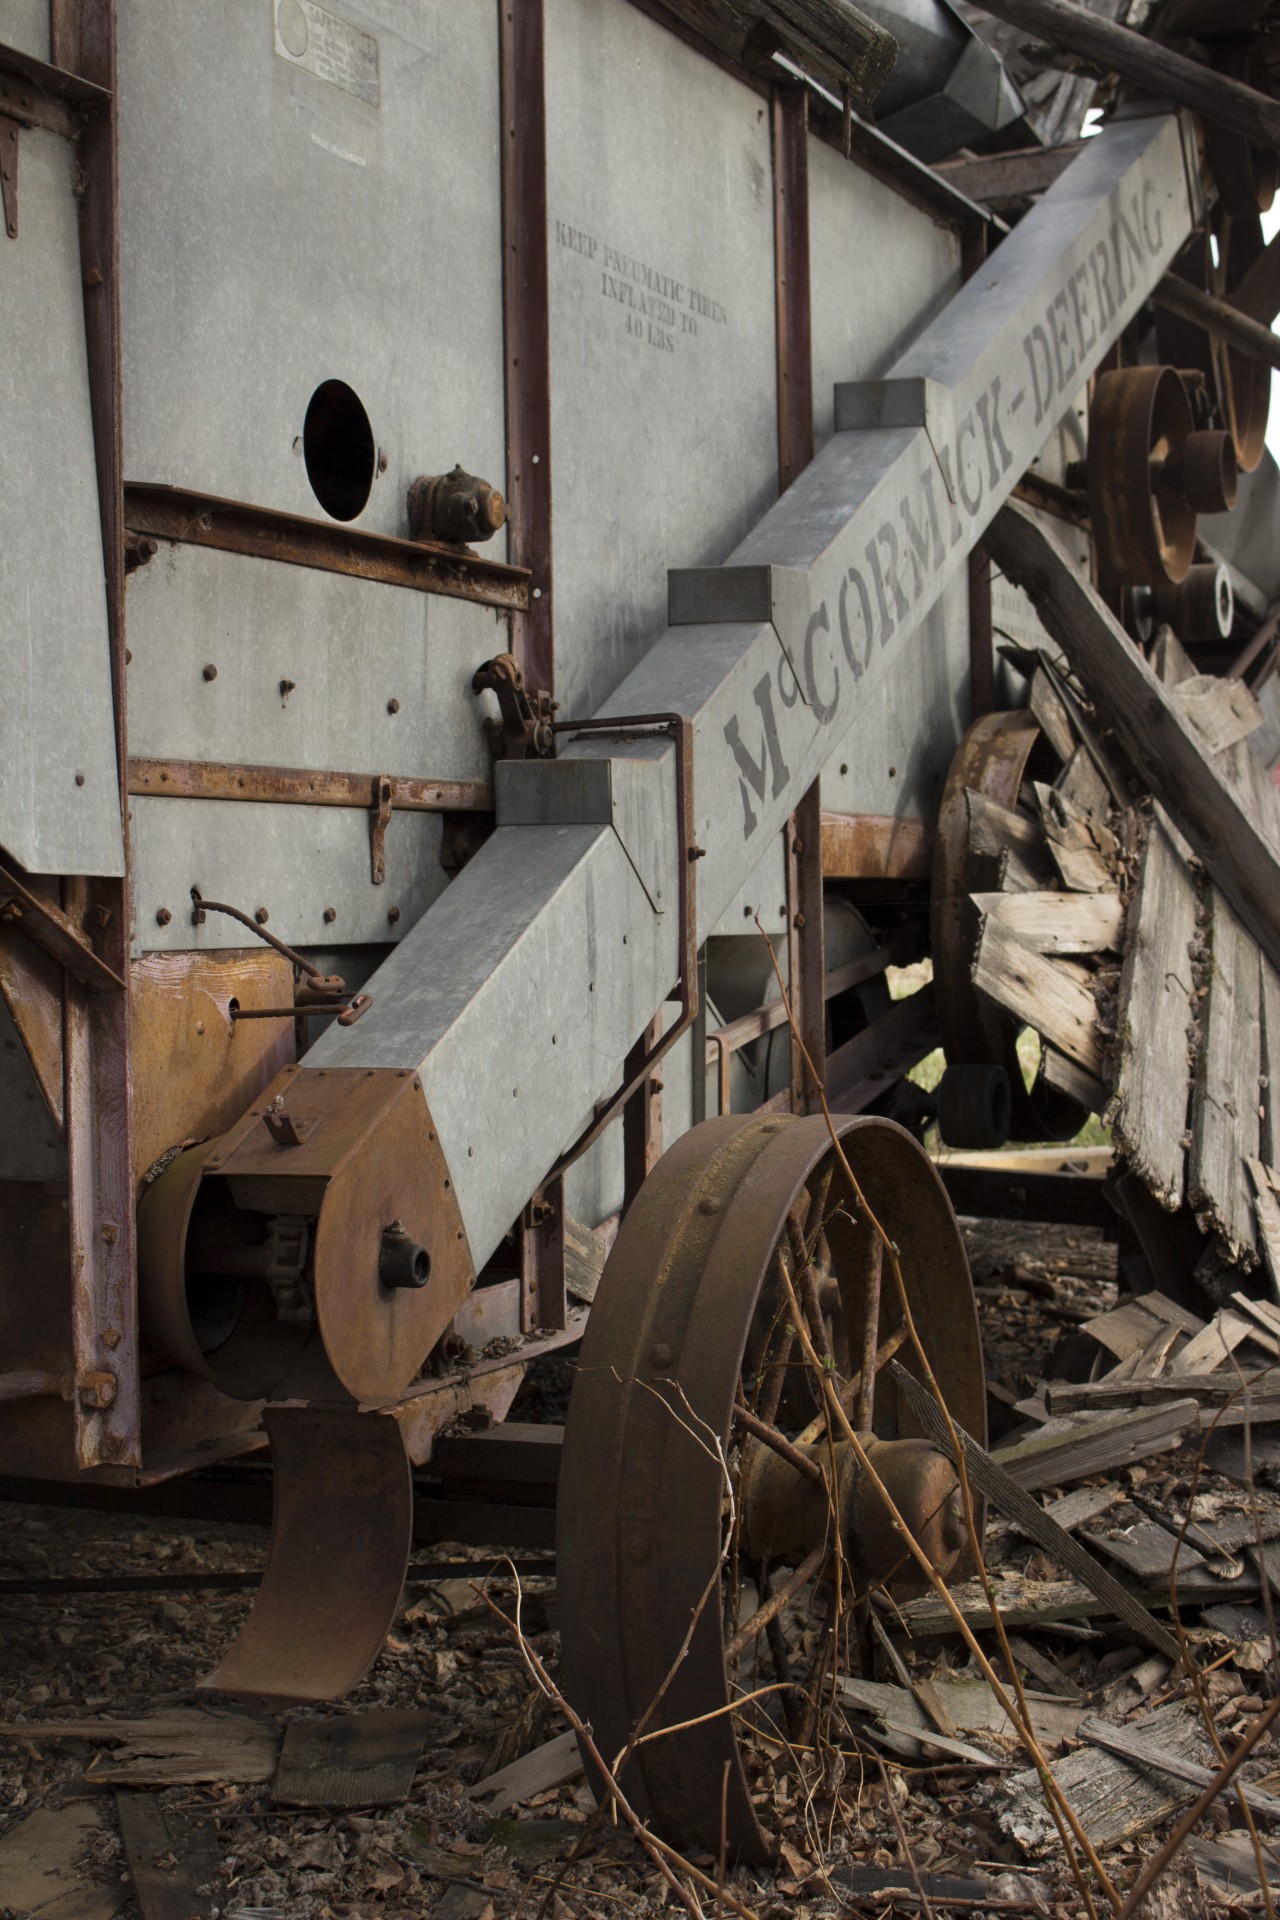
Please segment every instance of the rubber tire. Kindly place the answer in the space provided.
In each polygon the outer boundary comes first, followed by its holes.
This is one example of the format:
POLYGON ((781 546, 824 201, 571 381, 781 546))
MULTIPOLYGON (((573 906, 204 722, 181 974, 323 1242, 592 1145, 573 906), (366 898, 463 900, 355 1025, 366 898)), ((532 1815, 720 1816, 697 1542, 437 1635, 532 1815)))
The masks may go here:
POLYGON ((989 1065, 954 1065, 947 1068, 938 1087, 937 1108, 939 1130, 946 1145, 957 1148, 980 1149, 999 1149, 1008 1142, 1012 1124, 1012 1090, 1004 1066, 989 1065))

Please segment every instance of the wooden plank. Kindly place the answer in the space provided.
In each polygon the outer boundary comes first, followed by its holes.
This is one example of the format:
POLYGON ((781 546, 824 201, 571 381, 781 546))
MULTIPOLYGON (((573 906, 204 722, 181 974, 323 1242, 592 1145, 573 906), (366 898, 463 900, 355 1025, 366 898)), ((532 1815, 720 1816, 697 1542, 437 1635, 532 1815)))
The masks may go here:
POLYGON ((1212 1371, 1223 1363, 1238 1346, 1253 1335, 1253 1325, 1246 1317, 1228 1308, 1223 1308, 1206 1327, 1169 1361, 1168 1373, 1173 1377, 1205 1371, 1212 1371))
POLYGON ((1265 1266, 1275 1292, 1280 1298, 1280 1204, 1266 1170, 1257 1159, 1247 1158, 1246 1164, 1254 1191, 1255 1219, 1258 1246, 1263 1256, 1265 1266))
MULTIPOLYGON (((1079 1737, 1132 1762, 1143 1770, 1157 1772, 1201 1788, 1208 1786, 1215 1777, 1212 1770, 1197 1763, 1182 1752, 1161 1744, 1129 1726, 1118 1726, 1089 1715, 1078 1722, 1079 1737)), ((1227 1799, 1233 1799, 1241 1791, 1251 1811, 1267 1819, 1280 1819, 1280 1800, 1258 1787, 1231 1787, 1227 1799)))
POLYGON ((1050 1414, 1100 1407, 1154 1405, 1173 1398, 1193 1398, 1204 1411, 1224 1412, 1220 1424, 1232 1424, 1227 1417, 1233 1404, 1241 1417, 1247 1401, 1254 1422, 1275 1419, 1280 1408, 1280 1384, 1271 1371, 1264 1371, 1252 1376, 1245 1374, 1243 1387, 1235 1373, 1184 1375, 1162 1379, 1105 1379, 1091 1383, 1048 1382, 1044 1393, 1050 1414))
POLYGON ((1196 932, 1196 892, 1175 846, 1167 819, 1157 807, 1148 826, 1136 892, 1129 911, 1118 999, 1115 1090, 1111 1121, 1115 1143, 1157 1199, 1170 1209, 1179 1206, 1185 1187, 1186 1135, 1192 1064, 1188 1035, 1195 1023, 1190 948, 1196 932))
POLYGON ((1260 1013, 1261 1027, 1260 1104, 1263 1109, 1260 1127, 1260 1159, 1268 1166, 1280 1166, 1280 974, 1264 954, 1260 954, 1260 1013))
POLYGON ((1064 791, 1037 781, 1033 786, 1041 807, 1041 819, 1048 850, 1061 876, 1063 885, 1071 890, 1085 892, 1106 891, 1114 888, 1116 843, 1109 829, 1093 815, 1085 815, 1064 791))
POLYGON ((1195 1400, 1184 1398, 1152 1407, 1142 1407, 1073 1420, 1053 1419, 1031 1436, 995 1451, 991 1457, 1026 1490, 1060 1485, 1116 1469, 1154 1454, 1176 1448, 1199 1419, 1195 1400))
POLYGON ((1151 644, 1149 659, 1153 671, 1161 682, 1171 689, 1196 676, 1197 668, 1170 626, 1159 627, 1151 644))
POLYGON ((1196 674, 1180 681, 1173 689, 1173 698, 1184 715, 1201 735, 1209 752, 1218 756, 1261 726, 1262 715, 1255 698, 1241 680, 1221 678, 1206 674, 1196 674))
POLYGON ((1036 874, 1048 885, 1053 881, 1054 869, 1048 855, 1041 826, 1021 811, 1007 808, 975 790, 967 789, 965 795, 968 819, 968 849, 971 856, 990 858, 997 861, 1011 851, 1017 854, 1025 867, 1036 874))
POLYGON ((1115 1482, 1101 1487, 1080 1487, 1052 1502, 1045 1509, 1046 1515, 1065 1531, 1071 1532, 1091 1519, 1097 1518, 1124 1497, 1123 1489, 1115 1482))
POLYGON ((823 811, 821 815, 822 872, 827 879, 860 879, 929 880, 932 869, 934 831, 932 823, 921 819, 862 814, 854 815, 823 811))
POLYGON ((1201 1048, 1193 1088, 1190 1156, 1187 1171, 1187 1194, 1202 1227, 1218 1232, 1234 1259, 1256 1248, 1253 1201, 1244 1160, 1259 1155, 1260 1129, 1258 1108, 1261 1047, 1258 962, 1252 940, 1217 888, 1212 889, 1209 932, 1209 992, 1201 1011, 1201 1048))
POLYGON ((1038 147, 938 163, 934 169, 942 179, 972 199, 989 205, 1012 203, 1043 192, 1056 180, 1079 151, 1083 142, 1074 141, 1048 148, 1038 147))
POLYGON ((1105 1084, 1055 1048, 1042 1043, 1040 1075, 1045 1085, 1074 1099, 1086 1112, 1101 1115, 1108 1105, 1109 1093, 1105 1084))
POLYGON ((1240 1311, 1251 1318, 1254 1323, 1249 1336, 1275 1358, 1280 1358, 1280 1341, 1275 1324, 1259 1310, 1259 1304, 1242 1292, 1234 1292, 1232 1298, 1240 1311))
POLYGON ((1110 808, 1110 794, 1090 752, 1083 744, 1075 748, 1054 785, 1055 791, 1059 792, 1087 817, 1092 816, 1104 821, 1110 808))
MULTIPOLYGON (((1095 1846, 1102 1852, 1142 1833, 1196 1797, 1196 1789, 1163 1773, 1154 1775, 1096 1747, 1085 1747, 1052 1765, 1052 1776, 1095 1846)), ((1033 1769, 1008 1778, 997 1817, 1002 1828, 1028 1852, 1037 1855, 1061 1848, 1061 1840, 1048 1812, 1040 1779, 1033 1769)), ((1195 1757, 1206 1738, 1197 1715, 1180 1702, 1159 1709, 1135 1724, 1140 1735, 1167 1751, 1195 1757)))
POLYGON ((970 896, 979 913, 999 920, 1006 929, 1034 951, 1043 954, 1087 954, 1118 949, 1123 913, 1119 894, 1113 891, 1090 893, 1050 892, 1023 892, 1011 894, 977 893, 970 896))
POLYGON ((896 1361, 889 1361, 893 1379, 925 1433, 948 1458, 953 1458, 956 1439, 963 1448, 965 1469, 970 1481, 1002 1512, 1112 1608, 1134 1633, 1179 1666, 1181 1662, 1180 1648, 1171 1633, 1074 1538, 1053 1523, 1024 1489, 964 1430, 946 1421, 929 1391, 896 1361))
POLYGON ((94 1881, 88 1868, 77 1864, 91 1844, 105 1841, 104 1810, 81 1799, 56 1808, 42 1807, 22 1818, 0 1838, 0 1908, 15 1916, 40 1914, 44 1920, 110 1920, 127 1898, 127 1888, 117 1876, 107 1881, 94 1881))
POLYGON ((217 1877, 221 1857, 212 1820, 161 1807, 158 1795, 121 1792, 115 1796, 117 1814, 134 1893, 144 1920, 210 1920, 215 1910, 215 1892, 221 1892, 223 1884, 217 1877))
POLYGON ((1037 667, 1032 676, 1028 696, 1028 707, 1038 722, 1047 741, 1064 765, 1070 758, 1077 744, 1070 716, 1045 668, 1041 665, 1037 667))
POLYGON ((279 1805, 348 1807, 398 1804, 409 1796, 431 1721, 423 1711, 408 1709, 373 1709, 321 1719, 294 1719, 287 1726, 272 1788, 272 1802, 279 1805))
POLYGON ((1151 1291, 1137 1296, 1139 1305, 1156 1317, 1192 1336, 1200 1332, 1205 1323, 1202 1319, 1160 1291, 1151 1291))
POLYGON ((1080 1330, 1092 1336, 1121 1362, 1143 1352, 1162 1323, 1135 1300, 1126 1300, 1119 1306, 1082 1323, 1080 1330))
POLYGON ((1099 596, 1047 530, 1020 504, 1006 504, 987 532, 985 543, 1007 575, 1029 593, 1045 626, 1070 659, 1135 766, 1193 844, 1235 910, 1275 964, 1280 962, 1280 860, 1265 833, 1256 825, 1182 713, 1099 596))
POLYGON ((1169 1581, 1175 1566, 1178 1579, 1205 1565, 1204 1556, 1185 1541, 1180 1543, 1163 1528, 1150 1520, 1144 1520, 1122 1530, 1086 1536, 1091 1545, 1114 1560, 1128 1572, 1148 1586, 1169 1581))
POLYGON ((1047 1039, 1050 1043, 1096 1078, 1102 1078, 1103 1056, 1096 1025, 1097 1008, 1093 994, 1060 964, 1035 953, 1006 929, 998 919, 988 918, 983 924, 972 976, 977 990, 1047 1039))
POLYGON ((534 1749, 507 1767, 487 1777, 468 1789, 468 1796, 483 1803, 490 1815, 498 1815, 534 1795, 569 1780, 583 1769, 575 1733, 568 1731, 534 1749))

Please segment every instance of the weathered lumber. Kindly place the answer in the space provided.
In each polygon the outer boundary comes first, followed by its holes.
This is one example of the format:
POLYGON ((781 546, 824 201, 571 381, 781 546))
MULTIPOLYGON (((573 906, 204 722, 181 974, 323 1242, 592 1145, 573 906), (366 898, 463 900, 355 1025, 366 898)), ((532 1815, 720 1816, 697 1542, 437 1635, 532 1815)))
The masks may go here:
POLYGON ((1280 105, 1257 91, 1067 0, 996 0, 986 10, 1020 28, 1027 29, 1045 41, 1120 76, 1149 95, 1176 101, 1257 145, 1280 151, 1280 105))
MULTIPOLYGON (((1196 1797, 1194 1787, 1169 1776, 1136 1769, 1132 1762, 1093 1747, 1084 1747, 1052 1765, 1052 1775, 1096 1848, 1103 1851, 1144 1832, 1196 1797)), ((1030 1769, 1007 1780, 998 1819, 1003 1829, 1031 1854, 1040 1854, 1062 1844, 1047 1808, 1039 1776, 1030 1769)), ((1138 1725, 1139 1736, 1156 1743, 1164 1751, 1193 1756, 1207 1743, 1198 1715, 1182 1703, 1173 1703, 1145 1717, 1138 1725)))
POLYGON ((1206 1327, 1190 1339, 1187 1345, 1169 1360, 1169 1376, 1194 1375, 1202 1371, 1211 1371, 1222 1364, 1236 1348, 1255 1334, 1254 1325, 1249 1319, 1229 1308, 1222 1308, 1206 1327))
POLYGON ((1079 809, 1064 790, 1037 782, 1034 789, 1041 808, 1042 825, 1049 851, 1060 873, 1063 885, 1071 890, 1088 892, 1108 889, 1114 886, 1113 864, 1117 850, 1115 838, 1102 820, 1079 809))
POLYGON ((1037 147, 936 163, 934 170, 944 181, 972 199, 989 205, 1019 201, 1045 191, 1065 170, 1081 149, 1083 141, 1072 141, 1051 148, 1037 147))
POLYGON ((116 1809, 134 1894, 144 1920, 209 1920, 215 1910, 215 1891, 221 1891, 222 1884, 217 1877, 221 1858, 213 1820, 160 1806, 159 1795, 122 1791, 116 1795, 116 1809))
POLYGON ((1205 1564, 1203 1554, 1184 1540, 1179 1542, 1154 1521, 1144 1520, 1110 1533, 1087 1536, 1096 1547, 1146 1586, 1170 1581, 1175 1571, 1179 1582, 1205 1564))
POLYGON ((1010 932, 999 918, 987 917, 983 923, 972 975, 975 987, 997 1005, 1034 1030, 1096 1078, 1101 1078, 1103 1061, 1096 1025, 1097 1006, 1093 994, 1066 965, 1044 958, 1010 932))
POLYGON ((1174 691, 1174 700, 1200 733, 1210 753, 1220 754, 1244 739, 1262 724, 1262 715, 1255 698, 1242 681, 1205 674, 1197 674, 1179 682, 1174 691))
POLYGON ((1234 304, 1210 295, 1174 274, 1168 274, 1158 283, 1152 295, 1154 304, 1207 331, 1242 353, 1280 370, 1280 341, 1270 330, 1234 304))
POLYGON ((1105 819, 1111 803, 1109 790, 1088 748, 1081 744, 1075 748, 1054 784, 1055 791, 1060 793, 1083 815, 1105 819))
POLYGON ((1130 907, 1119 993, 1114 1080, 1113 1137, 1135 1171, 1164 1207, 1177 1208, 1184 1194, 1186 1125, 1190 1099, 1191 1059, 1188 1034, 1195 1029, 1190 949, 1195 932, 1196 897, 1193 883, 1175 847, 1164 814, 1157 808, 1149 825, 1136 893, 1130 907))
MULTIPOLYGON (((1280 858, 1222 773, 1203 751, 1199 738, 1094 589, 1083 579, 1052 535, 1020 504, 1012 501, 993 521, 985 542, 1008 577, 1029 592, 1048 631, 1068 655, 1135 766, 1207 864, 1214 879, 1274 964, 1280 964, 1280 858)), ((1035 0, 1035 5, 1061 5, 1063 0, 1035 0)))
POLYGON ((1062 892, 980 893, 970 896, 982 915, 998 920, 1009 932, 1039 954, 1088 954, 1117 948, 1123 915, 1119 896, 1114 890, 1096 893, 1074 893, 1062 892))
POLYGON ((1246 1163, 1255 1194, 1255 1221, 1258 1249, 1262 1253, 1267 1272, 1276 1293, 1280 1298, 1280 1204, 1266 1168, 1258 1160, 1250 1159, 1246 1163))
POLYGON ((295 1719, 287 1726, 272 1788, 272 1802, 279 1805, 349 1807, 398 1804, 409 1796, 430 1725, 429 1716, 418 1709, 370 1709, 323 1719, 295 1719))
POLYGON ((1047 670, 1041 663, 1032 675, 1028 696, 1028 708, 1038 722, 1042 732, 1062 763, 1066 763, 1076 746, 1076 742, 1070 716, 1047 670))
MULTIPOLYGON (((970 1483, 1002 1512, 1112 1608, 1138 1636, 1180 1666, 1181 1654, 1174 1636, 1074 1538, 1048 1518, 1041 1506, 969 1435, 956 1426, 970 1483)), ((954 1458, 952 1431, 929 1390, 896 1361, 889 1362, 896 1385, 929 1439, 950 1458, 954 1458)))
POLYGON ((1187 1195, 1202 1227, 1220 1234, 1233 1260, 1252 1253, 1256 1246, 1253 1202, 1245 1160, 1259 1155, 1259 1074, 1261 1055, 1258 958, 1251 939, 1216 887, 1212 890, 1209 935, 1211 968, 1208 997, 1202 1002, 1200 1050, 1193 1087, 1191 1148, 1187 1171, 1187 1195))
POLYGON ((765 64, 778 47, 809 73, 833 86, 837 92, 848 92, 856 104, 869 105, 879 92, 896 62, 898 40, 885 28, 870 20, 849 0, 668 0, 669 9, 733 58, 751 65, 765 64))
POLYGON ((1091 1417, 1082 1424, 1056 1418, 1023 1440, 997 1450, 991 1458, 1026 1490, 1059 1485, 1115 1469, 1179 1445, 1184 1435, 1197 1424, 1198 1412, 1196 1401, 1185 1398, 1148 1408, 1137 1408, 1091 1417))
MULTIPOLYGON (((1158 1742, 1129 1726, 1118 1726, 1089 1715, 1080 1721, 1078 1731, 1080 1737, 1146 1770, 1164 1774, 1198 1787, 1207 1786, 1216 1777, 1212 1770, 1197 1763, 1186 1754, 1158 1742)), ((1235 1785, 1230 1795, 1241 1794, 1252 1812, 1269 1819, 1280 1819, 1280 1800, 1258 1787, 1235 1785)))
POLYGON ((1023 813, 1005 807, 973 789, 967 789, 965 796, 968 818, 968 848, 971 855, 998 862, 1008 854, 1016 854, 1027 871, 1035 877, 1035 884, 1048 884, 1053 879, 1053 867, 1048 855, 1040 826, 1023 813))
POLYGON ((1246 1374, 1243 1386, 1233 1371, 1163 1378, 1111 1378, 1085 1383, 1049 1381, 1045 1390, 1046 1405, 1052 1414, 1097 1407, 1149 1406, 1190 1395, 1207 1416, 1219 1417, 1218 1424, 1232 1424, 1227 1417, 1233 1406, 1240 1415, 1247 1406, 1254 1423, 1276 1418, 1280 1411, 1280 1386, 1272 1369, 1251 1378, 1246 1374))
POLYGON ((1040 1076, 1045 1085, 1071 1098, 1086 1112, 1101 1115, 1107 1103, 1108 1091, 1103 1082, 1050 1045, 1042 1044, 1040 1076))

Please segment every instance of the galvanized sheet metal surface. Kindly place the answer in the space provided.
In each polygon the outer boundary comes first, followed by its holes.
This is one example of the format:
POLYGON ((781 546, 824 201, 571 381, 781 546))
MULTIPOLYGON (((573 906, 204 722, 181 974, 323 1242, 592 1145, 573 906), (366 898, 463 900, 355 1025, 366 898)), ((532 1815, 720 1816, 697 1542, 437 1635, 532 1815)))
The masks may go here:
POLYGON ((17 239, 4 238, 0 264, 0 418, 5 464, 0 521, 0 844, 31 872, 118 875, 123 869, 102 551, 88 385, 72 148, 54 133, 24 128, 20 136, 20 219, 17 239))
POLYGON ((820 447, 834 430, 833 393, 835 382, 880 377, 961 285, 960 236, 905 199, 885 183, 847 161, 821 139, 808 140, 813 386, 815 441, 820 447))
POLYGON ((308 1067, 399 1067, 423 1059, 423 1091, 448 1162, 477 1268, 492 1253, 557 1154, 569 1147, 591 1117, 592 1102, 614 1077, 628 1048, 677 975, 680 931, 677 913, 655 913, 613 829, 590 826, 505 827, 494 834, 445 894, 412 946, 394 953, 375 976, 378 1005, 350 1029, 331 1028, 306 1056, 308 1067))
POLYGON ((456 600, 243 556, 162 542, 155 558, 128 581, 130 749, 137 756, 478 780, 489 778, 490 757, 479 700, 469 691, 473 670, 503 643, 491 612, 456 600))
POLYGON ((622 0, 548 0, 546 29, 550 320, 558 695, 566 716, 591 714, 665 625, 667 567, 721 561, 777 491, 774 252, 769 118, 765 102, 622 0))
POLYGON ((349 53, 355 91, 287 51, 307 41, 296 0, 123 0, 120 9, 121 196, 126 480, 175 484, 323 519, 300 452, 308 399, 324 380, 344 380, 361 398, 388 466, 355 524, 378 532, 405 533, 408 482, 457 463, 504 486, 500 183, 496 6, 443 0, 371 0, 324 9, 349 53), (377 106, 361 95, 368 68, 359 35, 377 38, 377 106))
POLYGON ((49 0, 4 0, 0 10, 0 44, 47 63, 50 57, 49 0))
POLYGON ((6 1006, 0 1000, 0 1180, 66 1180, 68 1154, 50 1113, 21 1039, 6 1006))
POLYGON ((379 887, 371 883, 369 815, 362 810, 207 800, 136 797, 130 802, 135 862, 135 951, 243 948, 249 935, 227 915, 209 914, 203 925, 192 924, 190 890, 194 884, 205 897, 230 903, 251 915, 265 905, 269 930, 291 945, 386 942, 400 938, 448 884, 439 862, 441 818, 437 813, 394 812, 386 831, 386 881, 379 887), (335 921, 326 924, 323 915, 327 906, 335 908, 335 921), (162 909, 172 917, 162 926, 155 917, 162 909), (392 908, 400 909, 395 923, 387 918, 392 908))

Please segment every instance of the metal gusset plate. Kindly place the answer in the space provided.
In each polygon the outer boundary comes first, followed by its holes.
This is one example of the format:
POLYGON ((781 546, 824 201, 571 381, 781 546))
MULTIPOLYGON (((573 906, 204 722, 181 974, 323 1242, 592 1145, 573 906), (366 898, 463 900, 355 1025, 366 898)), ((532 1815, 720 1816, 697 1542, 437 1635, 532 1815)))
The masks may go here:
POLYGON ((1009 1016, 984 1001, 972 984, 971 970, 980 927, 970 894, 1000 887, 989 858, 971 853, 969 790, 1013 811, 1040 731, 1029 712, 985 714, 968 729, 953 760, 943 792, 937 823, 931 896, 931 949, 933 958, 935 1003, 948 1068, 998 1066, 1006 1071, 1011 1098, 1009 1138, 1049 1142, 1073 1138, 1088 1118, 1085 1108, 1038 1080, 1030 1093, 1025 1086, 1016 1046, 1019 1029, 1009 1016))
POLYGON ((274 1473, 274 1514, 267 1567, 247 1621, 218 1667, 199 1683, 202 1689, 284 1704, 335 1699, 356 1685, 374 1661, 393 1619, 405 1579, 412 1536, 412 1473, 397 1421, 388 1415, 333 1409, 275 1407, 265 1413, 274 1473))
MULTIPOLYGON (((962 1545, 931 1534, 950 1495, 884 1367, 893 1351, 920 1377, 890 1265, 868 1257, 881 1243, 864 1222, 822 1117, 732 1116, 697 1125, 663 1156, 622 1224, 592 1309, 567 1420, 558 1498, 558 1563, 565 1695, 591 1726, 601 1754, 612 1765, 641 1721, 649 1735, 622 1767, 621 1786, 633 1805, 674 1843, 718 1849, 723 1829, 731 1859, 767 1860, 771 1845, 752 1804, 752 1774, 762 1749, 783 1764, 816 1744, 807 1723, 822 1706, 822 1739, 842 1737, 835 1672, 848 1653, 854 1597, 916 1572, 877 1492, 841 1510, 842 1587, 833 1585, 828 1495, 778 1457, 780 1381, 804 1364, 781 1287, 779 1262, 789 1262, 815 1342, 853 1420, 890 1474, 896 1461, 918 1495, 909 1525, 926 1550, 955 1572, 962 1545), (784 1568, 798 1622, 760 1620, 773 1575, 784 1568), (744 1406, 769 1431, 768 1448, 742 1425, 744 1406), (815 1549, 805 1552, 805 1512, 817 1498, 815 1549), (774 1483, 771 1502, 756 1504, 757 1470, 774 1483), (776 1681, 766 1698, 734 1708, 744 1693, 776 1681), (824 1613, 815 1643, 798 1631, 824 1613)), ((968 1269, 953 1214, 931 1163, 907 1132, 888 1121, 862 1115, 833 1122, 857 1183, 897 1248, 915 1323, 946 1401, 960 1421, 986 1427, 981 1347, 968 1269)), ((783 1440, 833 1462, 817 1419, 783 1440)))

